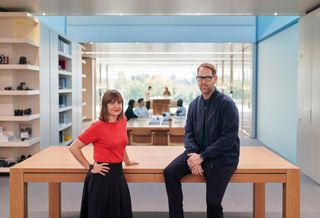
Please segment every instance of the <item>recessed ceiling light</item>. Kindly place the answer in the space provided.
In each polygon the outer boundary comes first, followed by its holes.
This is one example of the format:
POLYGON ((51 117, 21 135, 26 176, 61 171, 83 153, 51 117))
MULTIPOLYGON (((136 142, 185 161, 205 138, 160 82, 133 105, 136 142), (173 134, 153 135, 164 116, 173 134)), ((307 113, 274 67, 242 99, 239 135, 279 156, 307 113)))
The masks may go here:
POLYGON ((93 42, 90 42, 90 45, 93 45, 93 42))
POLYGON ((141 43, 137 42, 136 41, 136 45, 139 45, 141 43))
POLYGON ((275 16, 279 15, 275 12, 274 15, 275 16))
POLYGON ((46 16, 46 13, 42 13, 42 16, 46 16))
POLYGON ((227 43, 230 45, 233 43, 229 42, 227 43))
POLYGON ((201 13, 196 13, 197 16, 201 15, 199 14, 201 13))
POLYGON ((118 14, 121 16, 124 14, 120 13, 118 14))
POLYGON ((185 45, 187 43, 183 42, 182 41, 182 45, 185 45))

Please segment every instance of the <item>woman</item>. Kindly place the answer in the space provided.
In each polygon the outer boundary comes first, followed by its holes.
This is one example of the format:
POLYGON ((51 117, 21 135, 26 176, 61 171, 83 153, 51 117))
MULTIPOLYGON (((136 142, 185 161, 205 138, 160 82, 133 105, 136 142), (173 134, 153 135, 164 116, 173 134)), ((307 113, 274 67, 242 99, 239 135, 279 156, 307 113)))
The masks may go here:
POLYGON ((73 155, 83 167, 89 170, 84 183, 80 218, 132 218, 132 212, 130 195, 127 183, 124 176, 122 166, 122 160, 127 165, 134 165, 138 163, 130 160, 125 149, 128 142, 126 129, 127 121, 123 114, 123 99, 120 93, 115 90, 108 90, 103 96, 99 120, 95 122, 82 133, 71 145, 69 149, 73 155), (83 154, 81 150, 84 146, 91 143, 93 144, 93 149, 94 163, 90 164, 83 154))
POLYGON ((166 97, 170 97, 171 95, 170 91, 169 91, 168 87, 165 87, 164 89, 163 96, 166 97))
POLYGON ((133 110, 135 101, 136 100, 130 99, 128 103, 128 107, 125 112, 125 115, 128 121, 129 120, 132 118, 138 118, 136 114, 135 114, 133 110))

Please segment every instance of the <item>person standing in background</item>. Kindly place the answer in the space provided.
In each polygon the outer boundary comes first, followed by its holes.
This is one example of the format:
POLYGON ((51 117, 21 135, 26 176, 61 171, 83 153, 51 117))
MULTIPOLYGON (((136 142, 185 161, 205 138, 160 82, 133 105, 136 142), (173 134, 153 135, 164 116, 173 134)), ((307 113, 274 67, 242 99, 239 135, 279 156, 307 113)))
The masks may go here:
POLYGON ((168 87, 165 87, 165 89, 163 93, 163 96, 166 97, 170 97, 171 95, 170 90, 169 92, 168 87))
POLYGON ((150 98, 151 94, 152 86, 148 86, 147 90, 145 91, 144 100, 146 103, 146 107, 149 111, 150 107, 150 98))

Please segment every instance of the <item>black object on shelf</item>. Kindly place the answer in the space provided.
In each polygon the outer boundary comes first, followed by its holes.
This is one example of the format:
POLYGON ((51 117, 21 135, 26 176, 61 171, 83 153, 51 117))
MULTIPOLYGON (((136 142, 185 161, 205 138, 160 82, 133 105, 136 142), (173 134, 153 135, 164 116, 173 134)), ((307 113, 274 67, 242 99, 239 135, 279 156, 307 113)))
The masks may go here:
POLYGON ((4 87, 4 90, 14 90, 12 86, 6 86, 8 87, 4 87))
POLYGON ((14 116, 23 116, 23 110, 21 109, 15 109, 14 112, 14 116))
POLYGON ((27 58, 24 56, 20 56, 19 60, 19 64, 27 64, 27 58))
POLYGON ((31 115, 32 113, 32 109, 30 108, 25 109, 23 112, 25 115, 31 115))
POLYGON ((26 84, 26 82, 20 82, 19 87, 18 85, 16 89, 19 90, 33 90, 29 88, 26 84))

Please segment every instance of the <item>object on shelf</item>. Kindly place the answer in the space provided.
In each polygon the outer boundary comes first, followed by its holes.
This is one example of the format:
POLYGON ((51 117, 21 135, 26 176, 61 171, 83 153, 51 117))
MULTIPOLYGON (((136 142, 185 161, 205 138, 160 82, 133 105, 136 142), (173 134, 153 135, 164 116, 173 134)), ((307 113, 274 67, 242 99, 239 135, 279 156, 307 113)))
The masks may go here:
POLYGON ((9 64, 9 57, 4 55, 5 54, 0 54, 0 64, 9 64))
POLYGON ((27 86, 26 83, 27 82, 20 82, 19 87, 18 85, 16 89, 19 90, 33 90, 27 86))
POLYGON ((70 135, 64 135, 64 141, 68 141, 72 139, 72 136, 70 135))
POLYGON ((23 141, 32 137, 32 128, 30 127, 22 127, 24 128, 20 128, 20 137, 22 141, 23 141))
POLYGON ((59 60, 59 70, 66 70, 66 61, 64 60, 59 60))
POLYGON ((30 155, 26 155, 22 154, 17 161, 18 162, 20 163, 21 162, 31 157, 33 155, 28 154, 30 155))
POLYGON ((64 44, 62 40, 59 40, 58 45, 58 49, 60 52, 64 52, 64 44))
POLYGON ((27 58, 24 56, 20 56, 19 60, 19 64, 27 64, 27 58))
POLYGON ((67 89, 67 79, 65 78, 59 78, 59 89, 67 89))
POLYGON ((32 112, 31 108, 28 108, 23 111, 24 115, 31 115, 32 113, 32 112))
POLYGON ((67 96, 65 95, 60 95, 59 98, 59 107, 61 108, 62 107, 66 107, 67 105, 67 96))
POLYGON ((66 113, 59 113, 59 124, 63 124, 66 123, 67 116, 66 113))
POLYGON ((0 142, 8 142, 12 140, 13 140, 14 136, 13 137, 13 132, 3 131, 3 129, 4 128, 0 127, 0 142))
POLYGON ((61 131, 59 133, 59 143, 63 143, 64 137, 64 133, 65 132, 61 131))
POLYGON ((30 108, 26 108, 28 109, 15 109, 14 112, 14 116, 17 116, 30 115, 32 114, 32 109, 30 108))
POLYGON ((0 159, 0 167, 10 167, 16 164, 17 162, 11 159, 0 159))
POLYGON ((23 110, 21 109, 15 109, 14 112, 14 116, 23 116, 23 110))
POLYGON ((14 90, 12 86, 6 86, 8 87, 4 87, 4 90, 14 90))

